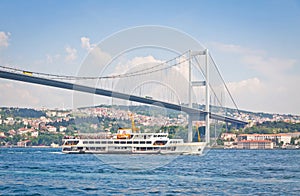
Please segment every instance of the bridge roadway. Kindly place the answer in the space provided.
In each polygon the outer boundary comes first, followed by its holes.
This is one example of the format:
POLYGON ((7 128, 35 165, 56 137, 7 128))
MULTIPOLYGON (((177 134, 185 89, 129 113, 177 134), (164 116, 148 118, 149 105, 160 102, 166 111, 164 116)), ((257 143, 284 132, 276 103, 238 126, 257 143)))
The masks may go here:
MULTIPOLYGON (((15 73, 3 71, 0 70, 0 78, 8 79, 18 81, 37 84, 71 90, 99 95, 121 99, 137 102, 147 104, 185 112, 190 115, 191 115, 193 120, 203 120, 208 113, 198 109, 188 107, 157 100, 127 94, 108 90, 80 85, 71 83, 53 80, 22 74, 15 73)), ((247 124, 247 122, 232 118, 216 114, 209 113, 211 119, 218 120, 242 126, 247 124)))

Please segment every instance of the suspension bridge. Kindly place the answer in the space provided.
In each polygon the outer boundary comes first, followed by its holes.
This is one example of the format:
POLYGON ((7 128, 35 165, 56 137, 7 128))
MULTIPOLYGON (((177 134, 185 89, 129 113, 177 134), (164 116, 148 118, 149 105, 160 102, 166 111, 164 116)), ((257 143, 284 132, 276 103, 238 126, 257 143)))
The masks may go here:
MULTIPOLYGON (((224 106, 224 98, 228 96, 238 112, 237 106, 226 85, 215 63, 207 49, 203 51, 188 51, 167 61, 148 65, 136 66, 135 69, 127 71, 126 73, 114 73, 98 76, 73 76, 36 72, 5 66, 0 66, 0 78, 53 87, 103 96, 145 104, 152 105, 183 112, 188 113, 188 141, 191 142, 193 137, 192 125, 193 121, 205 121, 206 132, 205 139, 209 144, 210 138, 210 124, 211 120, 234 124, 238 126, 243 126, 247 124, 245 121, 226 115, 226 109, 224 106), (124 86, 132 86, 136 83, 145 84, 149 81, 155 81, 160 80, 168 88, 179 94, 188 94, 180 101, 169 101, 156 97, 155 92, 151 97, 141 93, 141 86, 139 93, 134 93, 132 89, 125 91, 124 86), (203 103, 204 109, 200 109, 199 104, 199 93, 205 102, 203 103), (98 81, 93 85, 89 85, 83 81, 98 81), (111 83, 110 88, 102 85, 104 80, 107 83, 111 83), (119 87, 111 84, 118 82, 119 87), (185 76, 182 70, 188 70, 185 76), (199 91, 194 90, 197 88, 199 91), (100 86, 98 85, 100 80, 100 86)), ((151 93, 148 88, 147 93, 151 93)), ((136 84, 134 88, 138 88, 136 84)))

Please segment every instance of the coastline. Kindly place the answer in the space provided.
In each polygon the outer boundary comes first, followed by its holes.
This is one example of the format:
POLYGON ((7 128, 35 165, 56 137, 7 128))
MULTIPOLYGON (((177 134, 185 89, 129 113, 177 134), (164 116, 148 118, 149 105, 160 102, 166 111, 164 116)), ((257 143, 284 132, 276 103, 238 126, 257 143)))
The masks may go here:
MULTIPOLYGON (((230 148, 224 148, 224 146, 212 146, 214 147, 210 147, 210 149, 219 150, 266 150, 270 151, 277 150, 300 150, 300 148, 281 148, 265 149, 246 149, 230 148)), ((0 150, 2 148, 36 148, 34 149, 42 148, 46 148, 44 149, 49 148, 58 149, 62 147, 63 146, 57 146, 53 147, 49 146, 19 146, 13 145, 11 146, 0 146, 0 150)))
POLYGON ((28 146, 24 147, 26 146, 20 146, 12 145, 10 146, 0 146, 0 148, 61 148, 61 146, 54 147, 48 146, 28 146))

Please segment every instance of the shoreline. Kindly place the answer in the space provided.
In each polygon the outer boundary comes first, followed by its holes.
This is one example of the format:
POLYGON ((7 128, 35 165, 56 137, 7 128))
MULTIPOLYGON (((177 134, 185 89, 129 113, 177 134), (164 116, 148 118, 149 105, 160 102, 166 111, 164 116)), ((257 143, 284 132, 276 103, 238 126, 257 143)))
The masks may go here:
POLYGON ((0 148, 61 148, 61 146, 54 147, 48 146, 19 146, 14 145, 10 146, 0 146, 0 148))
MULTIPOLYGON (((268 151, 277 150, 300 150, 300 148, 281 148, 265 149, 246 149, 230 148, 225 148, 221 146, 216 146, 214 147, 210 147, 210 149, 221 150, 270 150, 268 151)), ((49 148, 58 149, 63 147, 61 146, 54 147, 48 146, 19 146, 14 145, 12 146, 0 146, 0 150, 2 148, 37 148, 35 149, 40 148, 49 148)))

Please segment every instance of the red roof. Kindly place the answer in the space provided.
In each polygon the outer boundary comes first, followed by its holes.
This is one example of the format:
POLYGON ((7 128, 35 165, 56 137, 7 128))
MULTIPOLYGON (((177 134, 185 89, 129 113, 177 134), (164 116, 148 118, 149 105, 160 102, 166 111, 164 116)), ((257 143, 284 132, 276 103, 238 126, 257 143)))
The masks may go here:
POLYGON ((243 140, 239 142, 246 143, 270 143, 273 141, 267 140, 243 140))
POLYGON ((289 135, 285 133, 271 134, 261 134, 256 133, 252 134, 240 134, 237 136, 287 136, 289 135))

